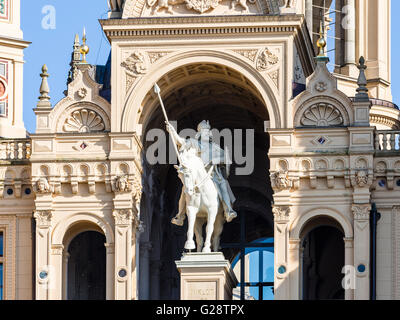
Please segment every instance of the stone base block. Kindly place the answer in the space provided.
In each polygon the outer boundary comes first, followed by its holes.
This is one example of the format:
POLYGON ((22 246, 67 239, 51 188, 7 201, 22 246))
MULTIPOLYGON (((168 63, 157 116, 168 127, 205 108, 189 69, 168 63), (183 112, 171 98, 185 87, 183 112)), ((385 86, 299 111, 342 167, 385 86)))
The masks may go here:
POLYGON ((181 276, 181 300, 232 300, 232 293, 238 282, 231 268, 229 261, 225 260, 224 255, 219 252, 214 252, 212 253, 184 253, 180 261, 176 261, 176 264, 181 276))

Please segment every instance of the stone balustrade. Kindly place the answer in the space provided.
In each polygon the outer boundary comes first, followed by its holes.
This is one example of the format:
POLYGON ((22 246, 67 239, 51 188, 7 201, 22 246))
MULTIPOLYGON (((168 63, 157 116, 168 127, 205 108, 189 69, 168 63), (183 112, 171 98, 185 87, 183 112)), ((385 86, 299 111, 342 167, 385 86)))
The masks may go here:
POLYGON ((378 151, 399 151, 400 149, 399 141, 400 139, 400 131, 393 131, 385 130, 383 131, 376 131, 375 140, 375 150, 378 151))
POLYGON ((10 140, 6 139, 0 139, 0 160, 6 160, 10 161, 17 160, 28 160, 31 155, 31 143, 30 139, 14 139, 10 140))

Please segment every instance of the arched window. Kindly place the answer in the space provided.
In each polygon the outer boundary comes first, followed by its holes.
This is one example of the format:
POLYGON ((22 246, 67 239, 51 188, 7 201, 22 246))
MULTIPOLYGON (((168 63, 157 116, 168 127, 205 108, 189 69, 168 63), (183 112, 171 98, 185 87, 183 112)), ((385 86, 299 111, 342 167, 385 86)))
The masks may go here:
POLYGON ((232 268, 236 274, 240 274, 238 278, 240 279, 236 292, 234 291, 235 298, 239 299, 241 291, 243 290, 246 300, 274 300, 274 255, 273 238, 263 238, 246 244, 242 250, 243 254, 241 253, 236 256, 232 263, 232 268))

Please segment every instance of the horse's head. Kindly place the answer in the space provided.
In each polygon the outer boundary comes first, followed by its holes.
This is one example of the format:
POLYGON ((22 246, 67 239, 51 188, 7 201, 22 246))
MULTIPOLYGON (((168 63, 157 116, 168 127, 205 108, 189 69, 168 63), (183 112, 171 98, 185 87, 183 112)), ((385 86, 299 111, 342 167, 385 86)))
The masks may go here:
POLYGON ((175 167, 178 173, 178 175, 184 185, 185 191, 188 195, 193 195, 194 191, 194 184, 192 175, 191 171, 188 167, 183 164, 178 165, 180 166, 175 165, 174 167, 175 167))

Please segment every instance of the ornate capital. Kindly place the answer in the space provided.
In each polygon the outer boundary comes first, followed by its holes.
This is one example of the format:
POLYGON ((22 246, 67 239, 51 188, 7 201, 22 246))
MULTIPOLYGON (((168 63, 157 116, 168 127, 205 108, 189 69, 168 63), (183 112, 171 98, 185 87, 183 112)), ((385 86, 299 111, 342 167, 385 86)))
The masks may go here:
POLYGON ((51 224, 52 212, 49 210, 39 210, 34 213, 34 217, 36 220, 37 227, 42 228, 47 228, 51 226, 51 224))
POLYGON ((274 221, 277 222, 285 222, 289 221, 290 216, 290 212, 291 210, 289 206, 277 206, 272 209, 274 216, 274 221))
POLYGON ((130 225, 132 222, 133 217, 132 210, 130 209, 116 209, 118 210, 114 210, 113 215, 115 219, 115 224, 118 225, 130 225))
POLYGON ((370 204, 367 204, 363 205, 354 205, 352 206, 352 210, 354 217, 355 220, 369 220, 370 215, 371 205, 370 204))

